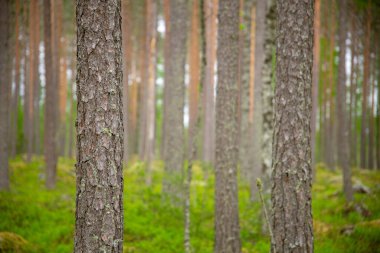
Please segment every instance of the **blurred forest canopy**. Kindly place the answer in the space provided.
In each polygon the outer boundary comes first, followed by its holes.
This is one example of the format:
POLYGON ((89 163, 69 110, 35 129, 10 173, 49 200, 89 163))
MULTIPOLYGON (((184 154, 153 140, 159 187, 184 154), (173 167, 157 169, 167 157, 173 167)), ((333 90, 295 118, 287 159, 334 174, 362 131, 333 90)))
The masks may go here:
MULTIPOLYGON (((0 191, 0 252, 6 252, 1 241, 9 237, 24 245, 24 239, 34 245, 25 252, 68 252, 73 250, 75 203, 75 158, 80 167, 88 138, 81 135, 88 115, 94 116, 93 122, 99 119, 98 108, 111 108, 111 101, 117 100, 117 119, 125 131, 116 133, 108 127, 92 126, 97 135, 123 142, 123 173, 115 161, 118 181, 125 174, 125 209, 124 248, 129 252, 212 252, 214 246, 224 248, 222 236, 234 237, 231 247, 243 248, 243 252, 267 252, 275 238, 267 227, 261 205, 265 203, 270 214, 271 226, 275 212, 275 172, 285 168, 280 159, 284 153, 291 160, 305 155, 306 159, 297 159, 297 169, 312 172, 314 179, 312 193, 307 185, 312 176, 306 176, 304 192, 313 196, 314 227, 317 252, 377 252, 380 247, 380 200, 380 39, 380 0, 306 0, 305 8, 295 14, 314 12, 313 29, 309 32, 308 16, 299 17, 290 25, 283 7, 289 2, 281 0, 119 0, 112 15, 120 15, 122 24, 112 34, 115 48, 116 75, 111 77, 121 82, 114 87, 108 76, 101 71, 108 68, 109 54, 97 50, 111 40, 104 23, 111 22, 99 1, 94 1, 93 8, 99 8, 91 20, 106 20, 89 24, 82 20, 90 3, 78 0, 0 0, 0 191), (304 66, 305 72, 291 73, 291 63, 283 64, 292 57, 291 43, 279 43, 285 21, 290 27, 301 28, 313 42, 312 53, 297 63, 295 69, 304 66), (281 116, 311 131, 301 135, 308 141, 299 150, 288 148, 281 154, 281 137, 287 143, 300 144, 297 133, 287 132, 281 116), (140 217, 157 209, 158 216, 178 227, 166 233, 164 224, 150 214, 145 220, 140 217), (47 209, 41 214, 50 217, 55 210, 63 209, 51 222, 38 218, 38 208, 47 209), (284 71, 290 80, 295 74, 304 86, 284 85, 284 71), (100 99, 92 111, 84 106, 94 93, 100 99), (103 32, 88 44, 86 29, 103 32), (105 88, 84 89, 90 77, 105 88), (263 200, 261 204, 256 183, 257 177, 263 180, 263 200), (219 234, 224 225, 233 228, 231 234, 219 234), (290 94, 298 94, 288 105, 282 101, 290 94), (45 229, 53 234, 40 233, 41 238, 32 234, 45 229), (89 60, 92 53, 102 57, 94 61, 89 60), (286 112, 295 102, 294 115, 286 112), (36 196, 36 205, 26 206, 36 196), (219 217, 232 217, 218 223, 219 217), (58 226, 70 219, 69 226, 58 226), (310 77, 308 61, 312 60, 310 77), (221 201, 225 197, 232 206, 221 201), (139 220, 129 224, 128 218, 139 220), (149 243, 149 237, 158 240, 149 243), (224 215, 217 210, 227 210, 224 215), (363 240, 363 245, 353 242, 363 240), (177 246, 161 246, 172 243, 177 246)), ((110 157, 118 157, 120 149, 115 148, 106 159, 110 168, 110 157)))

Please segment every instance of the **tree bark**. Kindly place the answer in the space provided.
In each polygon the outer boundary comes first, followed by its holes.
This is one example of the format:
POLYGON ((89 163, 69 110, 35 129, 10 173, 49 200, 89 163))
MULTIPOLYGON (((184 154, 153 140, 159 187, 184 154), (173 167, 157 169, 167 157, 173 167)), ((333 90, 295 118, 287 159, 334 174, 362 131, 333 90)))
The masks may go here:
POLYGON ((205 16, 205 31, 206 35, 204 39, 206 40, 206 61, 207 63, 205 73, 205 81, 203 87, 204 91, 203 102, 204 113, 203 114, 204 119, 203 144, 203 161, 209 164, 214 164, 215 156, 215 103, 214 91, 215 83, 214 78, 215 72, 216 54, 217 26, 218 0, 205 0, 204 10, 205 16))
POLYGON ((82 0, 77 0, 77 82, 78 86, 77 95, 78 100, 77 137, 77 148, 78 152, 76 169, 77 177, 75 243, 74 252, 114 252, 121 253, 123 248, 123 177, 122 172, 123 150, 122 78, 122 57, 121 6, 121 0, 90 2, 82 0))
POLYGON ((238 83, 239 27, 239 0, 219 0, 218 29, 218 47, 217 52, 218 68, 217 72, 218 78, 216 108, 216 126, 215 181, 215 240, 214 253, 232 253, 241 252, 238 206, 237 172, 239 129, 238 115, 239 107, 238 101, 239 95, 238 83))
POLYGON ((290 252, 313 252, 313 229, 311 209, 311 187, 312 179, 311 156, 311 131, 310 126, 311 122, 312 96, 311 98, 313 54, 313 24, 314 0, 296 1, 277 0, 277 14, 278 20, 276 41, 277 51, 276 79, 275 98, 273 163, 272 186, 272 221, 273 237, 271 241, 271 252, 275 253, 290 252))
POLYGON ((361 161, 360 165, 362 169, 367 168, 368 165, 367 160, 367 120, 367 115, 368 93, 370 65, 370 48, 371 26, 371 0, 370 0, 367 8, 367 15, 365 19, 366 20, 365 29, 364 53, 364 73, 363 78, 362 99, 362 103, 361 126, 361 134, 360 153, 360 157, 361 161))
POLYGON ((184 81, 185 70, 187 26, 188 8, 188 4, 186 0, 180 0, 176 1, 170 1, 170 34, 175 34, 175 36, 169 36, 169 46, 171 50, 168 61, 168 67, 165 71, 168 76, 166 82, 168 95, 167 108, 167 114, 165 118, 166 123, 165 144, 165 172, 163 184, 163 196, 169 200, 173 204, 177 206, 182 205, 183 187, 182 188, 183 169, 184 147, 184 128, 183 123, 184 101, 185 92, 184 81))
POLYGON ((11 88, 11 84, 10 73, 8 65, 10 64, 10 33, 11 7, 11 1, 7 0, 1 0, 0 3, 1 8, 0 9, 0 70, 1 74, 0 79, 0 139, 2 140, 0 143, 0 190, 5 190, 9 189, 9 165, 8 161, 9 155, 9 111, 9 105, 10 99, 9 95, 11 88))
POLYGON ((51 41, 52 34, 51 13, 52 6, 51 5, 51 0, 44 0, 44 38, 45 60, 45 76, 46 80, 45 87, 46 92, 45 99, 45 121, 44 142, 45 150, 44 148, 46 169, 46 187, 49 189, 54 188, 56 183, 57 154, 57 146, 56 148, 57 140, 57 112, 58 86, 53 80, 52 53, 52 39, 51 41))
POLYGON ((339 0, 339 8, 340 6, 339 15, 339 62, 338 73, 337 102, 337 124, 338 129, 337 134, 337 142, 339 146, 337 147, 338 153, 338 159, 339 165, 342 169, 343 173, 343 189, 345 197, 347 202, 351 202, 353 199, 353 194, 351 178, 351 169, 349 159, 349 138, 349 127, 347 123, 346 96, 346 58, 345 60, 346 52, 347 28, 347 0, 339 0))

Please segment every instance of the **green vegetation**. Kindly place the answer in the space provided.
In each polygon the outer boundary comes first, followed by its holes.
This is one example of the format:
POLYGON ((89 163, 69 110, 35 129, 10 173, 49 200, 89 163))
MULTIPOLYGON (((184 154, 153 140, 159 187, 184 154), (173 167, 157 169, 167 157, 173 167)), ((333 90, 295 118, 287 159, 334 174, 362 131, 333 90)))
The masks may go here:
MULTIPOLYGON (((28 165, 20 158, 11 161, 11 192, 0 192, 0 252, 72 252, 75 215, 75 184, 74 161, 66 159, 59 162, 57 188, 49 191, 44 188, 44 167, 42 159, 36 159, 28 165)), ((341 173, 329 171, 318 164, 316 181, 313 188, 313 209, 315 236, 315 252, 343 252, 347 253, 362 252, 375 253, 380 251, 380 172, 354 170, 354 183, 368 186, 372 193, 366 194, 355 193, 355 204, 346 206, 341 191, 341 173)), ((161 195, 162 163, 157 161, 154 165, 154 183, 152 187, 145 187, 144 164, 136 162, 125 170, 124 215, 125 225, 124 252, 152 252, 156 253, 171 252, 182 252, 183 228, 182 210, 174 209, 161 203, 161 195)), ((194 177, 191 190, 191 240, 194 251, 202 253, 213 252, 213 211, 214 203, 212 170, 208 171, 208 181, 204 180, 204 172, 198 164, 194 169, 194 177)), ((261 204, 257 202, 251 204, 249 200, 249 186, 241 185, 239 194, 241 229, 243 252, 269 252, 269 236, 263 236, 260 232, 262 227, 261 204)))

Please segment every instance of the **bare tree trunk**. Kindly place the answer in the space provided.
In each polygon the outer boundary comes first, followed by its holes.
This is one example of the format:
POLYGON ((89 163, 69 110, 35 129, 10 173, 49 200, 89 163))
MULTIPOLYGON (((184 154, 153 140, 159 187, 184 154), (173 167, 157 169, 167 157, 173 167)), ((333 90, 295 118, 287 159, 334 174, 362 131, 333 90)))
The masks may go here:
POLYGON ((188 54, 189 76, 188 98, 189 102, 189 116, 188 139, 188 156, 190 157, 192 153, 192 145, 194 136, 192 135, 195 131, 193 129, 197 123, 198 113, 199 94, 200 76, 200 28, 200 20, 199 15, 200 10, 200 5, 198 0, 193 0, 192 7, 190 32, 189 33, 189 47, 188 54))
MULTIPOLYGON (((374 153, 375 153, 375 118, 375 93, 376 95, 375 89, 376 67, 376 57, 374 57, 372 61, 372 75, 371 81, 369 84, 371 102, 369 110, 369 135, 368 156, 368 168, 371 169, 375 169, 375 163, 376 165, 374 153)), ((375 55, 376 53, 376 49, 374 45, 373 50, 373 54, 375 55)))
POLYGON ((353 194, 351 178, 351 169, 349 159, 349 138, 349 126, 347 125, 347 121, 346 114, 347 116, 346 103, 346 58, 345 60, 346 52, 347 28, 347 0, 339 0, 339 8, 340 6, 339 15, 339 64, 338 73, 337 102, 337 122, 338 126, 337 137, 337 142, 339 146, 337 147, 338 153, 338 159, 339 165, 342 169, 343 173, 343 189, 347 203, 353 201, 353 194))
POLYGON ((313 67, 313 73, 312 96, 312 107, 311 130, 311 136, 312 158, 312 168, 315 176, 316 148, 316 127, 317 123, 318 101, 319 75, 320 57, 320 21, 321 9, 320 11, 321 0, 315 0, 314 24, 314 48, 313 52, 314 56, 313 67))
POLYGON ((15 70, 15 87, 11 102, 11 111, 10 134, 10 156, 15 156, 16 154, 17 139, 18 131, 18 107, 19 103, 20 85, 20 79, 21 75, 20 73, 21 53, 22 49, 20 44, 20 23, 19 19, 20 13, 20 0, 15 0, 15 7, 16 11, 15 16, 15 70))
POLYGON ((11 82, 10 71, 9 67, 11 59, 10 54, 10 38, 11 34, 10 31, 11 9, 11 1, 7 0, 1 0, 0 3, 1 8, 0 9, 0 75, 1 73, 0 80, 0 139, 3 141, 0 141, 0 190, 5 190, 9 189, 9 166, 8 162, 9 154, 9 110, 9 105, 10 99, 9 95, 11 88, 11 82))
MULTIPOLYGON (((241 76, 240 89, 240 139, 239 146, 240 144, 239 153, 240 167, 241 169, 240 174, 244 182, 248 182, 252 171, 251 167, 252 163, 251 159, 252 153, 252 123, 249 119, 250 99, 250 87, 251 75, 255 75, 251 70, 251 64, 253 64, 251 54, 251 34, 252 30, 251 27, 254 21, 255 23, 254 17, 255 13, 252 12, 253 6, 253 0, 249 0, 245 2, 242 16, 244 29, 239 32, 241 32, 242 48, 240 56, 241 73, 238 74, 241 76)), ((241 9, 244 6, 240 6, 241 9)))
POLYGON ((277 49, 276 84, 274 105, 275 110, 272 187, 272 224, 273 234, 271 242, 271 252, 275 253, 296 252, 313 252, 313 229, 311 209, 311 185, 312 181, 311 154, 311 103, 313 52, 313 24, 314 4, 313 0, 291 2, 284 0, 277 0, 277 14, 278 20, 276 41, 277 49))
POLYGON ((250 145, 253 145, 251 154, 252 166, 251 189, 251 200, 255 199, 256 192, 254 187, 256 178, 260 178, 263 174, 263 158, 262 154, 263 140, 263 99, 262 95, 263 89, 263 77, 262 73, 264 64, 265 56, 264 51, 265 25, 267 5, 267 1, 258 1, 256 7, 256 30, 255 35, 256 39, 255 44, 255 60, 254 93, 254 98, 253 113, 252 136, 253 143, 250 145))
POLYGON ((122 173, 123 151, 122 74, 122 42, 121 19, 121 0, 116 0, 104 2, 90 2, 82 0, 77 0, 77 7, 77 65, 78 100, 77 137, 78 159, 76 167, 77 177, 75 244, 74 252, 102 252, 123 253, 123 177, 122 173))
POLYGON ((366 135, 367 129, 367 113, 368 93, 370 65, 370 48, 371 26, 371 0, 369 0, 369 4, 367 8, 367 15, 365 19, 366 21, 365 33, 364 50, 364 74, 363 78, 362 99, 362 104, 361 127, 361 134, 360 153, 360 157, 361 161, 360 165, 362 169, 367 168, 368 164, 366 160, 367 158, 367 133, 366 135))
POLYGON ((241 251, 238 205, 237 173, 239 129, 238 115, 239 107, 238 101, 239 95, 238 82, 239 26, 239 0, 219 0, 218 29, 218 48, 217 52, 218 68, 217 72, 218 78, 216 108, 216 127, 215 182, 215 240, 214 253, 237 253, 241 251))
POLYGON ((46 81, 45 88, 46 92, 45 99, 45 121, 44 142, 45 150, 44 148, 46 168, 46 187, 49 189, 54 188, 56 183, 57 154, 57 146, 56 148, 57 140, 57 114, 58 84, 54 82, 53 75, 53 71, 52 38, 51 10, 52 10, 51 0, 44 0, 44 38, 45 60, 45 75, 46 81))
POLYGON ((184 137, 183 115, 185 90, 184 85, 185 64, 186 54, 186 44, 188 8, 188 4, 186 0, 170 1, 170 34, 175 34, 175 36, 169 36, 170 49, 171 49, 168 65, 168 69, 166 70, 167 78, 166 82, 168 95, 167 108, 167 114, 165 118, 166 124, 165 142, 164 147, 167 149, 164 151, 165 157, 165 172, 163 184, 163 196, 169 200, 173 204, 177 206, 182 204, 183 191, 182 182, 183 175, 184 137))
POLYGON ((206 163, 210 164, 214 164, 215 156, 215 112, 214 81, 216 57, 217 24, 218 2, 220 0, 205 0, 204 10, 205 16, 205 29, 206 37, 205 35, 206 45, 206 61, 207 63, 205 73, 204 93, 203 100, 204 116, 203 149, 203 159, 206 163))
POLYGON ((156 101, 155 91, 156 75, 156 59, 157 49, 156 45, 157 39, 157 3, 153 0, 147 0, 147 39, 146 43, 147 59, 147 73, 146 98, 146 111, 145 113, 146 117, 145 138, 144 152, 146 156, 146 184, 151 186, 152 180, 152 161, 154 157, 155 145, 155 137, 156 101))
POLYGON ((75 106, 74 95, 76 83, 75 79, 76 71, 76 65, 75 61, 76 61, 75 57, 76 55, 73 47, 73 51, 71 62, 71 70, 72 72, 70 90, 71 88, 70 105, 70 121, 69 134, 68 157, 73 158, 74 156, 74 151, 73 153, 74 145, 74 129, 75 119, 74 117, 76 108, 75 106))

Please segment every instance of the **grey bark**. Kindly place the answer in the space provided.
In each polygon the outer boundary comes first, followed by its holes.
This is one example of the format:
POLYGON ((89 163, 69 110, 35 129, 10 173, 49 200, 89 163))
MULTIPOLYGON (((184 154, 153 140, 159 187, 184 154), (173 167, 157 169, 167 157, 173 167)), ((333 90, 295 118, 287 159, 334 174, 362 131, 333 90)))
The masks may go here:
POLYGON ((165 173, 163 181, 163 197, 168 199, 171 203, 178 206, 182 204, 183 187, 182 183, 183 175, 184 143, 184 135, 183 116, 185 91, 184 82, 186 51, 186 46, 188 11, 188 1, 184 0, 170 1, 170 33, 176 36, 169 36, 169 46, 171 50, 168 60, 167 70, 164 70, 168 76, 165 81, 167 86, 166 90, 168 98, 165 118, 164 149, 165 173))
POLYGON ((253 145, 251 154, 252 164, 251 189, 251 199, 254 199, 256 197, 254 192, 255 186, 255 182, 256 178, 262 177, 263 173, 262 161, 263 125, 263 107, 262 88, 263 86, 262 71, 264 63, 264 47, 265 25, 265 15, 266 11, 267 1, 257 1, 256 8, 256 29, 255 36, 256 40, 255 45, 255 61, 254 94, 253 116, 252 133, 253 145))
POLYGON ((253 0, 247 0, 244 4, 243 22, 244 28, 242 36, 243 42, 243 51, 240 59, 241 63, 241 79, 240 96, 241 108, 240 137, 240 147, 239 152, 240 164, 242 179, 246 182, 251 174, 252 169, 251 168, 252 162, 251 158, 252 154, 252 146, 253 142, 252 137, 252 123, 249 119, 250 101, 250 85, 251 75, 255 74, 250 72, 251 66, 251 34, 252 14, 253 0))
POLYGON ((311 209, 311 187, 312 179, 311 156, 311 148, 310 144, 311 138, 311 98, 313 51, 313 0, 297 1, 277 0, 277 19, 276 54, 277 58, 275 98, 273 158, 272 189, 272 223, 273 237, 271 241, 271 252, 275 253, 290 252, 313 252, 313 229, 311 209))
POLYGON ((44 38, 45 60, 45 71, 46 83, 45 87, 46 91, 45 100, 45 120, 44 143, 45 149, 44 149, 46 169, 46 187, 51 189, 55 187, 56 181, 57 155, 57 122, 58 118, 57 115, 58 109, 57 105, 58 97, 58 84, 53 79, 52 56, 52 42, 51 38, 52 34, 51 13, 51 0, 44 0, 44 38))
POLYGON ((339 14, 339 58, 338 75, 337 100, 337 117, 338 121, 337 142, 339 146, 337 150, 338 150, 338 159, 339 165, 342 169, 343 173, 343 188, 345 197, 347 202, 353 201, 353 194, 351 178, 351 170, 349 158, 349 127, 347 123, 346 94, 346 62, 345 58, 346 54, 347 25, 347 0, 339 0, 339 7, 340 5, 339 14))
POLYGON ((239 131, 238 113, 239 109, 238 67, 239 43, 239 0, 219 0, 218 27, 218 45, 217 54, 218 68, 217 72, 218 78, 216 108, 216 123, 215 184, 215 240, 214 253, 232 253, 241 252, 238 206, 237 171, 239 131))
POLYGON ((122 172, 123 150, 122 78, 122 58, 121 7, 121 0, 103 1, 93 1, 77 0, 77 7, 77 96, 78 100, 77 115, 77 157, 76 172, 77 176, 75 241, 74 251, 77 253, 81 252, 123 252, 123 177, 122 172))
POLYGON ((1 73, 0 80, 0 139, 2 140, 0 143, 0 190, 5 190, 9 188, 9 166, 8 162, 9 150, 8 144, 9 128, 9 105, 10 99, 9 95, 11 90, 10 73, 8 65, 10 65, 10 52, 9 54, 10 46, 10 39, 9 41, 10 34, 11 4, 10 0, 1 0, 0 3, 1 8, 0 9, 0 75, 1 73))

